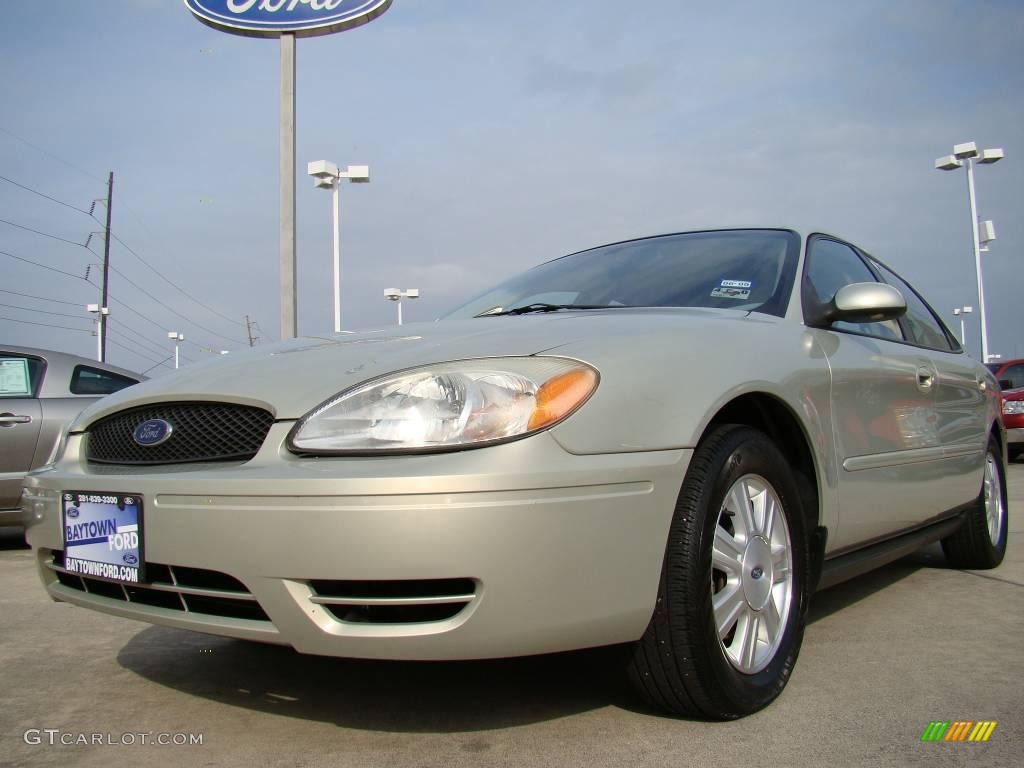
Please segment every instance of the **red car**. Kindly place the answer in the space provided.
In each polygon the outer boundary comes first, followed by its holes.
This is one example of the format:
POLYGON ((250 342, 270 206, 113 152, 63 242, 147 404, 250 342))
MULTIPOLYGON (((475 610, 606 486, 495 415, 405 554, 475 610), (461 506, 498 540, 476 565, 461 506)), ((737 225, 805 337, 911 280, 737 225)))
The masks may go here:
POLYGON ((990 363, 986 365, 998 380, 1003 391, 1003 422, 1007 432, 1008 455, 1011 461, 1019 457, 1024 451, 1024 358, 998 363, 990 363))

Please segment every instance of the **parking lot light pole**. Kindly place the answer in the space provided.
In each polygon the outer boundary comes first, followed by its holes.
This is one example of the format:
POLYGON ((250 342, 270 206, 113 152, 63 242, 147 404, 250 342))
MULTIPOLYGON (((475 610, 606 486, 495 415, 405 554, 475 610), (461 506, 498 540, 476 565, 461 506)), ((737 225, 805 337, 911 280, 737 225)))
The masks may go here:
POLYGON ((402 298, 415 299, 419 298, 419 290, 415 288, 404 290, 393 288, 388 288, 384 290, 384 297, 389 300, 397 303, 397 317, 399 326, 403 325, 402 306, 401 302, 402 298))
POLYGON ((175 369, 179 369, 179 352, 180 342, 185 340, 184 335, 179 332, 168 332, 168 338, 175 342, 175 369))
POLYGON ((953 315, 959 317, 961 330, 961 336, 960 338, 962 346, 966 347, 965 336, 965 316, 968 314, 973 313, 973 307, 969 306, 964 306, 962 307, 954 308, 953 315))
POLYGON ((1004 151, 1000 148, 992 148, 979 151, 973 141, 954 145, 952 154, 935 160, 936 170, 952 171, 962 167, 966 168, 972 233, 972 247, 975 261, 982 346, 982 363, 989 362, 986 316, 981 261, 982 245, 979 230, 979 222, 977 212, 974 175, 974 164, 992 164, 1004 158, 1004 151))
POLYGON ((97 361, 104 362, 103 347, 103 326, 106 320, 106 316, 109 315, 109 309, 105 307, 100 308, 99 304, 87 304, 86 308, 88 312, 92 313, 96 316, 97 328, 97 361))
POLYGON ((368 183, 370 178, 368 165, 348 166, 345 171, 341 171, 336 164, 328 161, 315 161, 308 163, 307 173, 314 178, 315 188, 332 189, 333 246, 333 268, 334 332, 338 334, 341 330, 340 271, 340 233, 339 210, 339 188, 341 179, 347 179, 353 183, 368 183))

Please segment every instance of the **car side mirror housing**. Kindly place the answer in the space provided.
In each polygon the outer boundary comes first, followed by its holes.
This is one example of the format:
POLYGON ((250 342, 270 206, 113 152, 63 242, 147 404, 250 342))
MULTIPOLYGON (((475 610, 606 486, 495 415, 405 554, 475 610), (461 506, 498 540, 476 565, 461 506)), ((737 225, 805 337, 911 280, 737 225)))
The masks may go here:
POLYGON ((895 319, 906 313, 906 301, 898 289, 885 283, 873 282, 851 283, 839 289, 829 303, 821 307, 816 317, 812 319, 811 325, 828 326, 837 321, 860 323, 878 322, 895 319))

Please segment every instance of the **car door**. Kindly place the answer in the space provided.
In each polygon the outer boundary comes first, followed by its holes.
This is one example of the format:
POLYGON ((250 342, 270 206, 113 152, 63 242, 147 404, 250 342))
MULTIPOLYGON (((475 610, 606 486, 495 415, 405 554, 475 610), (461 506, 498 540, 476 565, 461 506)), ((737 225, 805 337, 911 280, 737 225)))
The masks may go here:
POLYGON ((987 382, 984 370, 964 353, 955 339, 933 310, 913 287, 883 264, 872 260, 872 265, 886 282, 900 290, 907 303, 907 311, 901 322, 908 340, 927 353, 936 369, 936 406, 938 436, 944 449, 935 486, 940 493, 932 508, 932 514, 938 514, 957 505, 966 503, 977 497, 980 489, 988 430, 985 405, 987 382))
POLYGON ((24 475, 31 467, 39 436, 42 412, 37 396, 45 369, 45 362, 40 358, 17 354, 0 352, 0 509, 13 509, 20 505, 21 486, 24 475))
MULTIPOLYGON (((831 379, 830 403, 837 455, 839 511, 838 529, 829 533, 830 549, 844 549, 913 526, 926 517, 933 501, 929 485, 934 479, 935 461, 942 457, 936 409, 936 368, 926 351, 906 344, 902 328, 898 322, 854 323, 841 321, 814 331, 829 364, 831 379)), ((841 286, 859 282, 879 282, 859 252, 850 245, 822 235, 809 239, 802 289, 805 315, 809 317, 816 305, 830 301, 841 286)))

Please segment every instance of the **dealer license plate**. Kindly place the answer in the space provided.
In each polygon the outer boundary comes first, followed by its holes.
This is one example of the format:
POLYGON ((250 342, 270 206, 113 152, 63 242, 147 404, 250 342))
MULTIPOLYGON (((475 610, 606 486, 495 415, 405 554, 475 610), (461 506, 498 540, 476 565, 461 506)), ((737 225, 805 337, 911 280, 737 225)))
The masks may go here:
POLYGON ((64 545, 64 568, 72 573, 124 583, 140 583, 144 578, 142 520, 142 498, 136 494, 67 491, 62 494, 62 522, 64 545))

